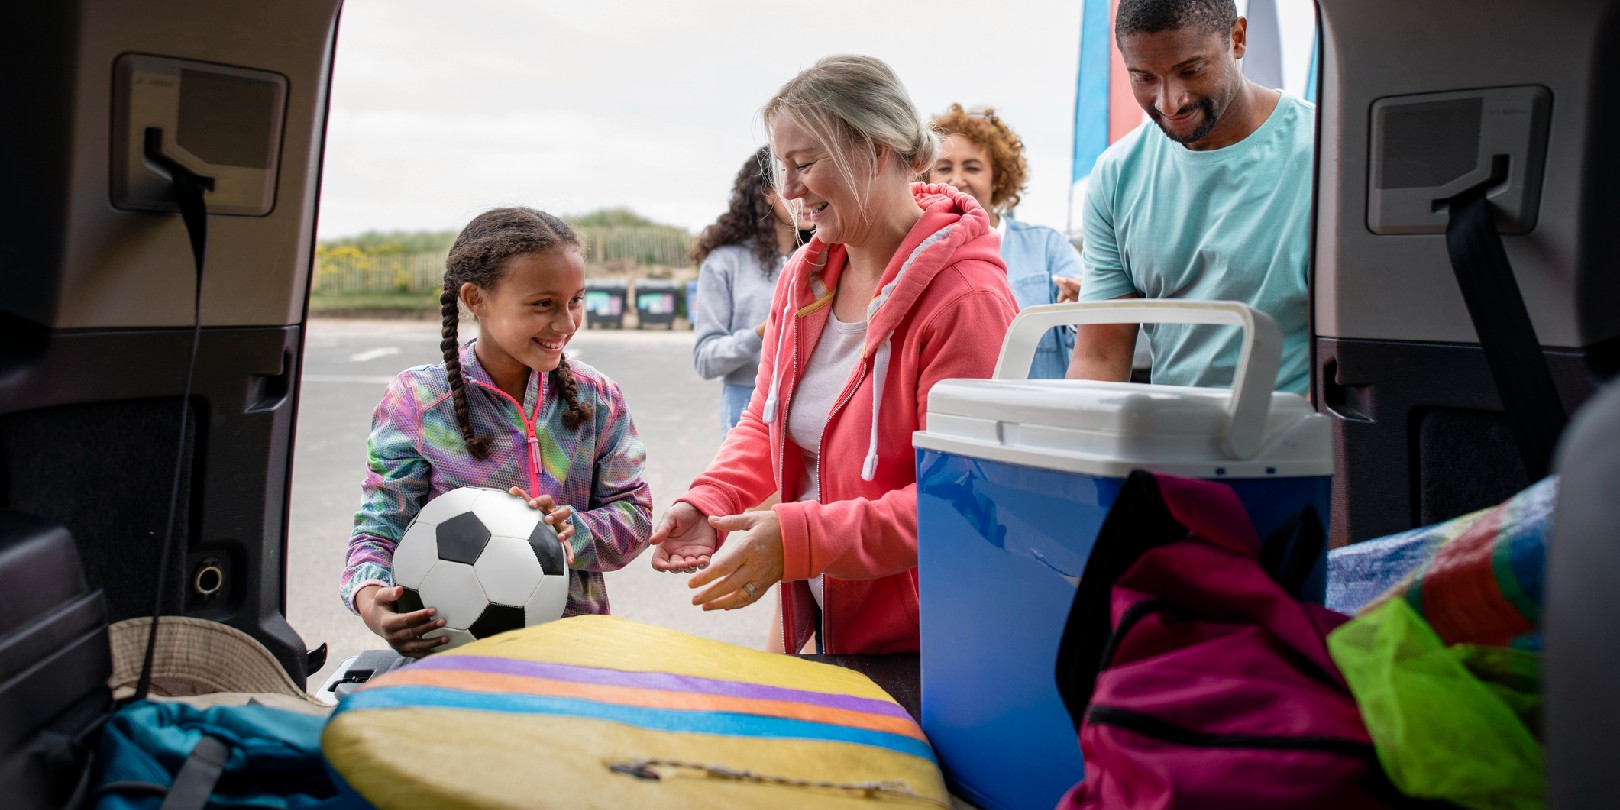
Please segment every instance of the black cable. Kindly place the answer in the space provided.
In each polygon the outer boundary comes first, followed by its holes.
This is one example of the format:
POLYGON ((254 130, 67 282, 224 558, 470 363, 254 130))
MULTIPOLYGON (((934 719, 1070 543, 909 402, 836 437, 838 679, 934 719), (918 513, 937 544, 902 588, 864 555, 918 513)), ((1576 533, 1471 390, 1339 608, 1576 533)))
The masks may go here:
POLYGON ((157 640, 159 619, 162 610, 172 549, 175 544, 175 525, 181 476, 185 458, 186 437, 189 424, 191 390, 200 344, 202 278, 207 238, 207 213, 203 195, 214 188, 213 178, 198 175, 162 153, 162 131, 156 128, 148 128, 145 133, 146 157, 168 172, 188 235, 195 263, 194 313, 191 345, 183 389, 175 463, 156 584, 156 603, 152 612, 148 638, 141 670, 133 698, 141 701, 148 696, 157 640))

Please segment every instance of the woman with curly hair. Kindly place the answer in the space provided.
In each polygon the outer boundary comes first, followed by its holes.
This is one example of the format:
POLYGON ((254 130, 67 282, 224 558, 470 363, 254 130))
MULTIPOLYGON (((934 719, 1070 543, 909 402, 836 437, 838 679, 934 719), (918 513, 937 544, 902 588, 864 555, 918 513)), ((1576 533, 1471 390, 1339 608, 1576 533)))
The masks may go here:
POLYGON ((801 237, 799 229, 813 226, 798 223, 769 185, 769 147, 762 147, 747 159, 734 181, 728 210, 698 236, 691 255, 700 266, 696 298, 689 307, 696 337, 692 360, 699 375, 706 379, 723 378, 721 413, 722 434, 730 431, 752 396, 762 345, 764 326, 770 310, 776 279, 788 256, 807 236, 801 237))
MULTIPOLYGON (((989 107, 969 112, 956 103, 930 123, 941 138, 940 151, 928 174, 931 182, 948 184, 970 195, 989 212, 991 226, 1001 235, 1001 255, 1008 269, 1008 281, 1020 308, 1077 299, 1081 266, 1077 250, 1055 229, 1016 221, 1010 215, 1026 186, 1027 168, 1021 140, 989 107)), ((1074 343, 1074 329, 1062 326, 1049 331, 1039 345, 1030 370, 1030 378, 1064 378, 1074 343)))

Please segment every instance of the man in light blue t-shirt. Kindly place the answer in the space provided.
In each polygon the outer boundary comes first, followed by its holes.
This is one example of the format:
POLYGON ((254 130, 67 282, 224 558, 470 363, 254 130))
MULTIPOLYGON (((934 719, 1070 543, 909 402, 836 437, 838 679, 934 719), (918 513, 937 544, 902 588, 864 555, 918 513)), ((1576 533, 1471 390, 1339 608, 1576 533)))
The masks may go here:
MULTIPOLYGON (((1284 345, 1276 389, 1305 394, 1309 385, 1308 269, 1315 107, 1247 80, 1236 63, 1245 52, 1246 20, 1237 16, 1233 0, 1120 0, 1115 25, 1116 37, 1136 100, 1151 119, 1111 146, 1099 159, 1089 178, 1082 218, 1084 228, 1082 301, 1135 297, 1242 301, 1271 315, 1280 326, 1284 345)), ((1176 385, 1231 386, 1241 338, 1236 327, 1171 325, 1144 325, 1153 351, 1152 382, 1176 385)), ((1125 380, 1129 375, 1138 325, 1081 326, 1068 374, 1069 378, 1125 380)))

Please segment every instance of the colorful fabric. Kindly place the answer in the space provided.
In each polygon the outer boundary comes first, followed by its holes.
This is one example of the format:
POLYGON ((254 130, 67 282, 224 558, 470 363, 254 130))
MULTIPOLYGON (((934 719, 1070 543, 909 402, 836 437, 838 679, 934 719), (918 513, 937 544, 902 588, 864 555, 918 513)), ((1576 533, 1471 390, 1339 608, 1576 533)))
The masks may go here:
POLYGON ((1356 699, 1383 766, 1392 783, 1406 796, 1444 801, 1472 810, 1531 810, 1544 807, 1544 751, 1533 731, 1541 712, 1541 654, 1514 649, 1444 644, 1406 600, 1390 599, 1336 629, 1328 638, 1329 650, 1356 699))
POLYGON ((341 703, 323 734, 323 750, 335 773, 354 791, 377 807, 709 807, 740 806, 834 807, 893 802, 910 806, 949 806, 932 750, 912 717, 865 676, 840 668, 759 652, 619 619, 586 616, 566 619, 479 642, 400 668, 362 687, 341 703))
POLYGON ((1242 502, 1227 484, 1135 471, 1129 476, 1107 515, 1081 577, 1057 657, 1057 686, 1079 734, 1085 777, 1058 805, 1061 810, 1237 808, 1313 808, 1347 810, 1386 807, 1377 788, 1379 770, 1374 749, 1351 693, 1339 677, 1327 648, 1326 635, 1347 618, 1297 596, 1310 567, 1268 569, 1266 563, 1299 553, 1313 560, 1321 548, 1321 533, 1308 524, 1266 540, 1289 542, 1287 554, 1262 546, 1242 502))
POLYGON ((1545 545, 1557 496, 1557 478, 1548 477, 1497 506, 1441 523, 1335 550, 1329 555, 1328 606, 1344 612, 1365 611, 1396 595, 1406 599, 1431 626, 1446 645, 1466 643, 1541 650, 1541 619, 1545 574, 1545 545))
POLYGON ((877 294, 869 305, 866 342, 822 435, 819 501, 794 501, 793 494, 805 491, 803 453, 787 433, 787 416, 808 361, 824 333, 846 258, 845 247, 812 238, 790 261, 779 281, 766 331, 755 396, 711 464, 682 498, 707 515, 738 514, 777 492, 789 494, 774 508, 783 532, 785 586, 783 590, 785 649, 800 650, 816 627, 817 608, 806 581, 825 574, 819 639, 828 653, 916 652, 918 644, 916 485, 913 433, 924 426, 929 391, 939 379, 988 377, 992 373, 1005 332, 1017 310, 987 213, 971 197, 948 186, 915 184, 912 191, 923 213, 882 273, 877 294))
POLYGON ((651 497, 643 476, 645 453, 618 385, 589 365, 570 359, 581 401, 594 407, 594 420, 573 431, 562 424, 566 403, 549 391, 549 375, 531 373, 521 411, 513 399, 498 390, 477 360, 472 341, 460 349, 473 430, 493 439, 488 459, 480 461, 469 455, 457 423, 444 365, 420 365, 397 375, 374 411, 360 508, 356 514, 341 584, 341 599, 352 612, 354 594, 366 584, 392 585, 392 551, 423 504, 443 493, 467 485, 505 490, 516 485, 574 508, 573 571, 564 615, 608 613, 610 607, 601 572, 620 569, 645 549, 651 529, 651 497))

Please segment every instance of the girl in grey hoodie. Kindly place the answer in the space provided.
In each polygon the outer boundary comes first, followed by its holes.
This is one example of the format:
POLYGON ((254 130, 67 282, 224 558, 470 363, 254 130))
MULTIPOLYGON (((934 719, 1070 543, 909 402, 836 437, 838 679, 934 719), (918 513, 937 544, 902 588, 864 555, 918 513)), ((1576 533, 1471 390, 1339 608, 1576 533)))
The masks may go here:
POLYGON ((733 428, 752 395, 761 351, 764 324, 768 316, 777 277, 789 255, 809 236, 800 237, 800 226, 769 185, 768 146, 750 156, 735 179, 728 210, 700 234, 691 254, 700 267, 696 298, 689 307, 696 338, 693 355, 695 370, 706 379, 722 378, 721 424, 723 434, 733 428))

